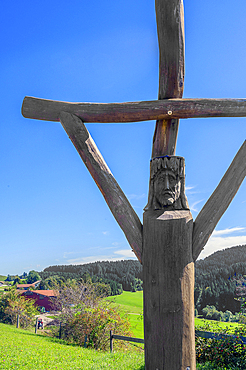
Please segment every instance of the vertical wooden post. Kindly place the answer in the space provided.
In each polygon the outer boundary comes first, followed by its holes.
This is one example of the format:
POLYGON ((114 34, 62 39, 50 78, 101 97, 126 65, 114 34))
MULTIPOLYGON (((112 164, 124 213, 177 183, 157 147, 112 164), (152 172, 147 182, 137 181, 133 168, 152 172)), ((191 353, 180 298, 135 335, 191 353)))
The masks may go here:
POLYGON ((37 334, 38 322, 38 317, 36 318, 35 329, 35 334, 37 334))
POLYGON ((62 328, 62 324, 60 321, 59 332, 59 339, 61 339, 62 328))
MULTIPOLYGON (((182 98, 184 85, 184 19, 183 0, 155 0, 157 25, 159 48, 159 91, 158 98, 160 99, 175 98, 182 98)), ((175 155, 177 136, 178 133, 179 119, 172 119, 172 111, 169 112, 170 118, 169 120, 157 120, 153 141, 152 157, 163 155, 175 155)))
POLYGON ((112 354, 113 350, 113 335, 111 329, 110 331, 110 351, 112 354))
MULTIPOLYGON (((172 118, 172 111, 169 111, 170 119, 157 121, 153 140, 152 159, 153 166, 150 176, 150 186, 148 203, 145 209, 143 224, 143 253, 144 307, 145 364, 146 370, 195 370, 196 366, 195 357, 194 304, 194 264, 192 254, 192 241, 193 223, 184 192, 184 172, 176 173, 177 162, 174 156, 175 152, 179 121, 172 118), (176 197, 179 192, 183 193, 180 198, 176 197)), ((159 48, 159 99, 176 98, 181 98, 183 94, 184 78, 184 21, 183 0, 155 0, 159 48)))
POLYGON ((144 298, 144 326, 145 348, 145 370, 184 370, 188 368, 194 370, 196 366, 195 359, 194 307, 194 265, 192 257, 192 238, 193 222, 191 214, 188 210, 170 211, 157 210, 153 211, 149 210, 144 213, 144 224, 143 235, 144 239, 143 258, 144 298))
POLYGON ((87 334, 85 335, 84 344, 84 348, 87 348, 87 334))
POLYGON ((16 328, 19 328, 19 315, 18 313, 17 318, 16 328))

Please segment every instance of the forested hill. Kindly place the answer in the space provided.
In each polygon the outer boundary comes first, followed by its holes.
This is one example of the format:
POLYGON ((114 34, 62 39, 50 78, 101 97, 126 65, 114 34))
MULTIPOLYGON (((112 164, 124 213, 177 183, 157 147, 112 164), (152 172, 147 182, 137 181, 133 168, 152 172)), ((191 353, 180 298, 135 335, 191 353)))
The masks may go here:
POLYGON ((240 310, 240 303, 234 298, 237 298, 239 285, 244 285, 244 280, 246 280, 246 245, 229 248, 221 251, 218 251, 214 253, 203 260, 198 260, 195 265, 195 305, 199 312, 207 305, 214 305, 217 309, 223 311, 228 310, 235 312, 240 310))
MULTIPOLYGON (((199 312, 207 305, 214 305, 218 309, 222 311, 229 310, 233 312, 240 310, 238 302, 234 299, 237 295, 237 280, 245 275, 245 287, 246 285, 246 245, 229 248, 214 253, 203 260, 196 261, 195 266, 195 305, 199 312)), ((122 260, 120 261, 106 261, 83 264, 84 265, 65 265, 51 266, 44 269, 44 271, 39 273, 42 279, 48 283, 52 276, 75 279, 85 278, 88 273, 94 282, 99 281, 107 283, 111 286, 112 295, 120 294, 122 290, 134 291, 142 289, 142 265, 136 260, 122 260)))
POLYGON ((142 267, 140 263, 136 260, 122 260, 120 261, 104 261, 84 264, 82 265, 60 265, 52 266, 45 268, 43 272, 39 273, 43 280, 54 275, 61 275, 67 278, 73 278, 75 279, 84 278, 86 274, 89 274, 93 281, 97 281, 96 277, 102 281, 108 283, 114 281, 122 285, 123 290, 131 291, 142 290, 142 267))
POLYGON ((220 268, 229 267, 235 264, 242 263, 246 263, 246 245, 240 245, 242 246, 237 246, 225 249, 225 250, 218 251, 205 258, 204 260, 198 260, 196 263, 196 268, 203 269, 207 270, 205 269, 220 268))

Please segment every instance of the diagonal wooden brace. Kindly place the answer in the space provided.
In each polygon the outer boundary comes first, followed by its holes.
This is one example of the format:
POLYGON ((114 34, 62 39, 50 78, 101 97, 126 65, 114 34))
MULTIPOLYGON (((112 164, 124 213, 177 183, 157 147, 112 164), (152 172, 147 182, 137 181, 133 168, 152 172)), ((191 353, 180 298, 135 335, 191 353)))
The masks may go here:
POLYGON ((230 166, 217 187, 204 206, 198 215, 194 223, 193 236, 193 259, 196 260, 207 242, 218 222, 228 207, 238 190, 246 175, 246 142, 245 140, 232 162, 230 166))
POLYGON ((74 115, 66 112, 60 112, 60 121, 79 154, 104 197, 110 209, 119 225, 123 231, 133 251, 142 264, 142 225, 137 215, 109 169, 97 147, 81 119, 74 115))

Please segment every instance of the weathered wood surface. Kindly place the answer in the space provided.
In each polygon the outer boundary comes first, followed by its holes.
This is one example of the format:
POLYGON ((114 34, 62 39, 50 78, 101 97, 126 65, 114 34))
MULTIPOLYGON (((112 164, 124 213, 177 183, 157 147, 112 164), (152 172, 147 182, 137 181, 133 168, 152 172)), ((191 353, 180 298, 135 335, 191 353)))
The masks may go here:
POLYGON ((165 211, 148 211, 144 212, 143 233, 143 270, 144 292, 144 316, 145 360, 146 370, 182 370, 188 368, 195 370, 195 341, 194 318, 194 265, 192 257, 192 239, 193 221, 190 211, 165 211))
POLYGON ((236 194, 240 186, 246 175, 246 142, 245 140, 235 157, 230 166, 217 187, 204 206, 198 215, 194 223, 193 240, 193 259, 196 260, 207 242, 218 222, 228 207, 230 203, 236 194))
MULTIPOLYGON (((159 48, 159 92, 158 99, 178 98, 182 98, 183 92, 185 70, 184 69, 184 17, 183 0, 156 0, 155 2, 159 48)), ((175 155, 177 136, 178 132, 179 120, 174 117, 164 117, 157 120, 153 141, 152 158, 164 155, 175 155)))
POLYGON ((136 255, 141 264, 142 262, 142 225, 138 217, 111 172, 82 121, 76 116, 66 112, 60 112, 60 122, 71 140, 96 183, 105 199, 116 220, 123 231, 133 251, 136 255))
POLYGON ((246 117, 246 99, 170 99, 150 101, 119 103, 74 103, 55 101, 30 97, 25 97, 22 108, 22 113, 24 117, 28 118, 51 121, 59 121, 59 114, 63 111, 73 114, 81 118, 82 121, 88 123, 114 123, 135 122, 153 120, 164 120, 171 117, 176 118, 197 118, 220 117, 246 117))
POLYGON ((112 339, 116 339, 120 340, 133 342, 138 343, 144 344, 144 339, 141 339, 132 337, 124 336, 116 335, 112 335, 111 337, 112 339))

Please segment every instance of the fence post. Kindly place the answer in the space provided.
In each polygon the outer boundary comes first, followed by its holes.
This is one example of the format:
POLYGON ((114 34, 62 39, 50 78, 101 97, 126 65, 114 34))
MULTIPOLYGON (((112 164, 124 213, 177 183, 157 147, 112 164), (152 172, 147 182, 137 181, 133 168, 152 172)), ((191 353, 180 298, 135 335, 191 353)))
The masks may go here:
POLYGON ((17 318, 16 328, 19 328, 19 315, 18 313, 17 318))
POLYGON ((110 331, 110 351, 112 354, 113 350, 113 337, 111 329, 110 331))
POLYGON ((87 334, 85 335, 84 344, 84 348, 87 348, 87 334))
POLYGON ((36 318, 35 330, 35 334, 37 334, 38 320, 38 318, 36 318))
POLYGON ((61 339, 61 333, 62 329, 61 328, 62 322, 60 322, 59 335, 59 339, 61 339))

